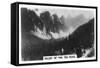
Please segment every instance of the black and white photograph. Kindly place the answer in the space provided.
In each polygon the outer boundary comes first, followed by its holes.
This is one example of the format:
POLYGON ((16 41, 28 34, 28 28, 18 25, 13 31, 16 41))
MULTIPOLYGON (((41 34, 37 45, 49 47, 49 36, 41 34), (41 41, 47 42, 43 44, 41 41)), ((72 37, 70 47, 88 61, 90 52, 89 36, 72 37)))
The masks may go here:
POLYGON ((76 7, 70 6, 66 7, 62 6, 42 5, 35 5, 23 4, 19 4, 19 42, 19 63, 22 64, 33 63, 37 63, 56 62, 61 62, 66 61, 64 62, 71 61, 76 61, 91 60, 95 60, 96 58, 96 9, 94 8, 76 7))

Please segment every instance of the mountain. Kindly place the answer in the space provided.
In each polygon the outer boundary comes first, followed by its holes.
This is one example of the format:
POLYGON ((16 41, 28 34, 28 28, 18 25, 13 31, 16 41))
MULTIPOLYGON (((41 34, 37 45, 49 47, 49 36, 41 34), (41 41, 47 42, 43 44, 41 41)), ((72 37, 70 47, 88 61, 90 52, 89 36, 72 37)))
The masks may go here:
POLYGON ((82 25, 81 25, 69 36, 70 37, 66 39, 62 42, 66 45, 64 45, 64 50, 67 50, 64 52, 68 52, 68 50, 73 52, 77 52, 75 53, 79 56, 77 57, 81 57, 83 54, 82 50, 84 50, 88 49, 93 48, 94 42, 94 19, 92 19, 90 20, 86 23, 82 25), (66 41, 67 41, 67 42, 66 43, 66 41))
POLYGON ((40 16, 38 16, 34 10, 30 10, 26 8, 21 8, 21 19, 22 27, 22 31, 28 32, 32 32, 32 34, 43 39, 60 38, 58 37, 62 35, 59 33, 63 33, 63 31, 62 31, 64 28, 64 24, 62 24, 59 17, 55 14, 51 15, 49 11, 47 11, 40 13, 40 16))
MULTIPOLYGON (((79 43, 78 41, 79 46, 82 42, 83 43, 88 44, 86 46, 87 47, 92 47, 88 45, 89 44, 92 42, 93 42, 94 34, 94 19, 89 20, 87 23, 86 23, 80 26, 69 36, 69 40, 77 40, 81 42, 79 43), (85 40, 84 41, 84 39, 85 39, 85 40), (92 40, 93 41, 91 41, 91 40, 92 40)), ((84 46, 84 48, 85 48, 85 47, 84 46)))
POLYGON ((22 31, 30 32, 34 35, 42 39, 48 39, 48 40, 52 38, 56 39, 68 37, 68 35, 72 33, 76 28, 82 24, 85 24, 83 23, 87 22, 87 20, 84 16, 84 15, 81 14, 75 17, 70 16, 70 15, 66 18, 63 16, 59 18, 57 15, 58 14, 55 14, 51 15, 49 11, 45 11, 40 13, 40 15, 38 15, 37 16, 36 11, 27 9, 28 8, 21 8, 21 19, 22 27, 22 31))

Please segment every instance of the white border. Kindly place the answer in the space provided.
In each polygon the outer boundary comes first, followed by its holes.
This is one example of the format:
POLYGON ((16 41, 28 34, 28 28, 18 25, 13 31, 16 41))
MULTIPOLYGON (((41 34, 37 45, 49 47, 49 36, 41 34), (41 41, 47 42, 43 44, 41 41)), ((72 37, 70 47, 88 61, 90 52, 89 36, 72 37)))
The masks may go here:
POLYGON ((95 37, 94 35, 95 39, 94 37, 95 42, 94 45, 95 43, 94 49, 95 47, 95 56, 91 58, 80 58, 68 59, 54 60, 49 60, 51 61, 46 60, 42 60, 28 61, 22 61, 21 54, 21 10, 20 10, 22 7, 31 8, 29 9, 36 8, 45 8, 49 9, 47 8, 52 9, 56 9, 54 8, 59 9, 73 9, 77 10, 75 9, 80 10, 89 10, 94 11, 94 16, 95 20, 94 18, 95 22, 94 26, 96 26, 96 9, 93 9, 89 8, 91 9, 87 8, 82 8, 78 7, 80 8, 72 7, 65 7, 53 6, 49 6, 35 5, 31 5, 23 4, 19 4, 19 65, 20 64, 34 63, 42 63, 51 62, 55 62, 68 61, 72 61, 85 60, 91 60, 96 59, 96 27, 94 27, 95 31, 95 37))

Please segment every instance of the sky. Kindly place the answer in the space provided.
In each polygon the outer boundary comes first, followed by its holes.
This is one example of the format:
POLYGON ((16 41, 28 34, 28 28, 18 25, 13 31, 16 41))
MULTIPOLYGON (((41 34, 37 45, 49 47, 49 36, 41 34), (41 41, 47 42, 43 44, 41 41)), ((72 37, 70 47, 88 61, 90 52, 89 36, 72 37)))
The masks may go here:
POLYGON ((41 8, 43 9, 39 8, 37 12, 38 15, 43 12, 46 11, 48 11, 52 14, 50 15, 55 14, 59 15, 58 16, 58 17, 65 16, 63 17, 68 17, 70 15, 72 17, 79 16, 77 15, 83 14, 86 18, 90 18, 89 19, 94 17, 95 15, 94 10, 84 10, 70 9, 48 9, 50 8, 46 9, 48 8, 45 9, 41 8))
POLYGON ((48 11, 52 14, 51 15, 56 13, 58 16, 59 17, 61 17, 63 15, 65 17, 69 16, 70 15, 73 17, 78 16, 76 15, 83 14, 86 18, 90 18, 88 19, 95 17, 95 9, 87 8, 83 8, 69 7, 65 7, 53 6, 49 6, 35 5, 21 5, 19 6, 27 8, 31 10, 35 10, 37 14, 38 15, 40 15, 41 12, 48 11), (38 10, 37 12, 36 10, 37 8, 38 10))

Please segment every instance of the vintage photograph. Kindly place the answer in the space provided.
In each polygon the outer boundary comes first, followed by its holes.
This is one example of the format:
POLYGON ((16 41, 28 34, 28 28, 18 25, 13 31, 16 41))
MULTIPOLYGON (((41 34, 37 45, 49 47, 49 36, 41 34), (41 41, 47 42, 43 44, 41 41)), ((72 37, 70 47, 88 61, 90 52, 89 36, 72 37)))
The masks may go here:
POLYGON ((37 5, 27 5, 21 4, 23 5, 19 5, 19 62, 24 63, 28 63, 33 62, 31 63, 49 62, 68 61, 86 60, 96 59, 96 10, 91 8, 70 7, 49 6, 37 5))

